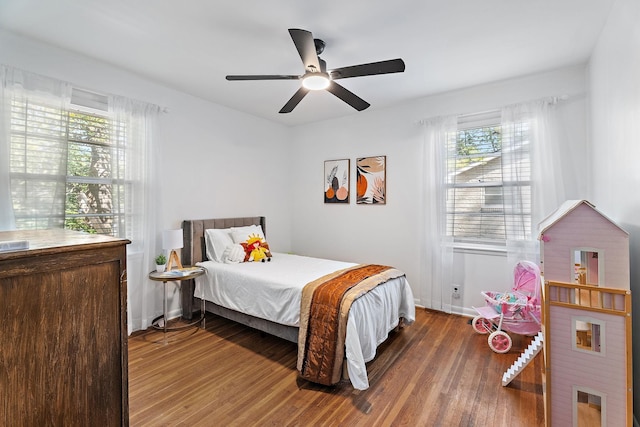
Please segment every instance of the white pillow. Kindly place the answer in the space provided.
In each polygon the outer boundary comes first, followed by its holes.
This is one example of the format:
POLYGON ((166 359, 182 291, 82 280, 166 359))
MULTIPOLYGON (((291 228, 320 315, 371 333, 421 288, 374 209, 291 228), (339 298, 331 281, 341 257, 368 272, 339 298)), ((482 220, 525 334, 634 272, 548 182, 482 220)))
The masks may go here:
POLYGON ((235 228, 231 228, 231 237, 234 243, 239 243, 246 242, 250 235, 258 235, 261 239, 266 240, 261 225, 253 225, 251 226, 241 227, 235 228))
POLYGON ((217 262, 223 262, 223 254, 226 248, 234 243, 230 235, 230 229, 205 229, 205 237, 206 255, 209 260, 217 262))
POLYGON ((231 227, 228 229, 230 232, 243 231, 250 231, 255 229, 259 227, 261 230, 261 226, 253 225, 247 225, 249 226, 231 227))

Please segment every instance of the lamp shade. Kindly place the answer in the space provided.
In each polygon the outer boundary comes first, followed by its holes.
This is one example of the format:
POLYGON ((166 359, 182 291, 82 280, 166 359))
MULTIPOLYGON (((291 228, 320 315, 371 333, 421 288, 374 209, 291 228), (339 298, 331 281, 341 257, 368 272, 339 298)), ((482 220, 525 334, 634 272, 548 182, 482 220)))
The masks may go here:
POLYGON ((163 231, 162 245, 163 249, 168 250, 183 248, 183 232, 181 228, 176 230, 167 230, 163 231))

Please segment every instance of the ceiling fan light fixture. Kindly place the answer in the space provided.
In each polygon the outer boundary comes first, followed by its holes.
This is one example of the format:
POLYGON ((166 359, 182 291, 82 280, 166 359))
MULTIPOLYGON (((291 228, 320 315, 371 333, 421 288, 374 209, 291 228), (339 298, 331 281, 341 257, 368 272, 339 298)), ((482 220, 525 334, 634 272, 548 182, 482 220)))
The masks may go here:
POLYGON ((307 74, 302 80, 302 86, 307 89, 312 90, 323 90, 328 88, 330 84, 330 78, 328 74, 329 73, 319 72, 307 74))
POLYGON ((326 90, 359 112, 367 108, 371 105, 335 81, 340 79, 404 72, 405 68, 404 61, 399 58, 395 59, 355 65, 333 69, 327 72, 326 62, 318 56, 323 52, 325 44, 322 40, 314 39, 310 31, 300 29, 290 28, 288 31, 301 59, 305 70, 303 75, 227 75, 226 79, 231 81, 252 80, 297 80, 300 86, 297 90, 281 109, 278 113, 290 113, 310 91, 326 90))

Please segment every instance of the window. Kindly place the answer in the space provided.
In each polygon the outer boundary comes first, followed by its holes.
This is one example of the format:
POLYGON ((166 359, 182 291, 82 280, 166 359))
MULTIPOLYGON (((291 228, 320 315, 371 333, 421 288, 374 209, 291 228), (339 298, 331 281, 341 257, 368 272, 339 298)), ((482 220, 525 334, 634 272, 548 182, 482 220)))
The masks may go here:
POLYGON ((449 133, 447 140, 446 216, 447 234, 459 242, 491 244, 504 244, 507 239, 528 239, 531 234, 531 195, 528 127, 527 123, 521 123, 505 126, 501 124, 500 111, 463 116, 458 119, 457 131, 449 133))
POLYGON ((575 336, 571 347, 575 350, 605 356, 605 324, 603 321, 586 317, 572 317, 571 319, 572 335, 575 336))
POLYGON ((603 261, 604 252, 594 248, 577 248, 572 250, 574 266, 572 272, 574 276, 574 281, 581 285, 598 286, 604 280, 601 280, 603 275, 603 261))
POLYGON ((589 388, 573 386, 573 400, 572 417, 574 426, 585 426, 594 427, 606 425, 606 396, 605 394, 589 388))
MULTIPOLYGON (((106 112, 75 105, 67 111, 32 99, 28 101, 13 100, 11 112, 11 149, 10 168, 11 190, 16 225, 17 229, 29 229, 61 227, 88 232, 120 236, 124 221, 122 204, 125 182, 118 176, 124 159, 124 145, 112 137, 115 124, 108 116, 106 112)), ((81 92, 74 92, 74 99, 82 104, 81 92)))

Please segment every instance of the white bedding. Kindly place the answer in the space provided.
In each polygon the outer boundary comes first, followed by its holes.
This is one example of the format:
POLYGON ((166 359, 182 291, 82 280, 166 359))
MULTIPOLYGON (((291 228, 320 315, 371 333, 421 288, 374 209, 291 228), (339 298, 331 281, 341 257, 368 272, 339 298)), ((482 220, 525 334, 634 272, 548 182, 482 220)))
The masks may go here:
MULTIPOLYGON (((227 308, 257 317, 290 326, 299 326, 301 292, 304 285, 326 274, 355 265, 350 263, 273 252, 272 262, 251 262, 236 264, 227 264, 209 261, 196 264, 206 269, 206 274, 196 278, 195 297, 204 299, 227 308)), ((389 332, 397 326, 399 318, 403 317, 408 324, 415 320, 415 309, 413 296, 407 279, 403 276, 379 286, 357 300, 352 304, 347 323, 346 345, 347 370, 354 388, 363 390, 369 387, 365 363, 375 358, 377 346, 387 338, 389 332)))

